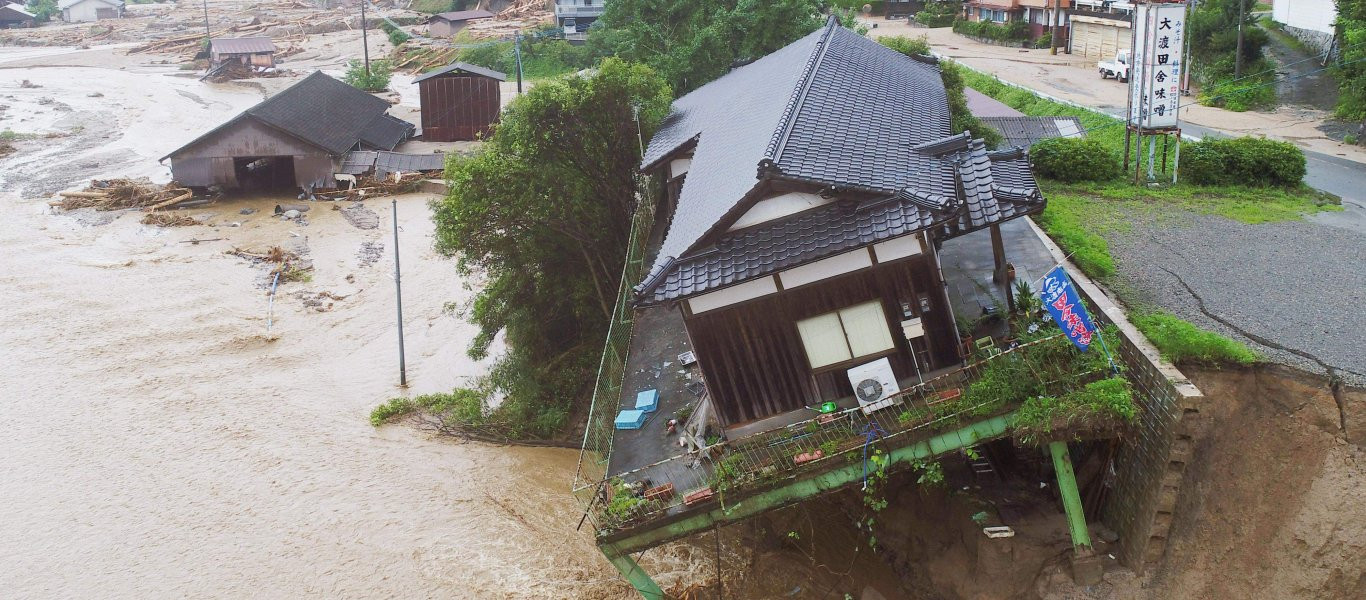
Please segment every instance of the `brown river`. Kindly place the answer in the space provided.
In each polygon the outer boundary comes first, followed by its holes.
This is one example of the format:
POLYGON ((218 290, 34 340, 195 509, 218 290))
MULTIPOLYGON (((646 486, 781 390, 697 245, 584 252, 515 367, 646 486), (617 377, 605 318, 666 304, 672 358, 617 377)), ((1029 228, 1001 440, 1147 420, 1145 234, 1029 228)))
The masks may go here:
MULTIPOLYGON (((431 249, 431 225, 423 194, 398 198, 409 389, 399 389, 389 199, 366 201, 379 227, 364 230, 326 203, 314 204, 303 225, 270 216, 276 198, 234 200, 187 211, 210 225, 165 229, 140 225, 140 213, 57 214, 47 206, 52 194, 106 176, 170 177, 157 158, 262 98, 259 85, 206 85, 174 67, 108 50, 0 49, 0 130, 59 136, 19 141, 17 154, 0 159, 0 555, 0 596, 11 598, 439 597, 444 598, 629 598, 629 588, 596 550, 588 533, 575 531, 581 512, 568 492, 577 454, 570 450, 498 447, 434 437, 402 424, 373 429, 366 419, 371 407, 391 396, 445 390, 479 375, 485 367, 464 356, 474 329, 442 306, 470 298, 469 283, 431 249), (314 261, 313 281, 283 285, 272 305, 264 285, 265 270, 224 251, 274 245, 298 250, 314 261)), ((667 589, 712 568, 680 546, 652 552, 643 563, 667 589)))

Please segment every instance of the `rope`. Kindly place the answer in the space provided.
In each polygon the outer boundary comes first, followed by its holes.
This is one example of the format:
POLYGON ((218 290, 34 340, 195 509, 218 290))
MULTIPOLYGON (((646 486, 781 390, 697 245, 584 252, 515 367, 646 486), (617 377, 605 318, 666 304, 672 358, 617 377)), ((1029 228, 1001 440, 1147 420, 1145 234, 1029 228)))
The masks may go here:
POLYGON ((885 436, 886 434, 875 420, 870 420, 861 433, 866 436, 862 451, 863 457, 863 477, 862 490, 867 491, 868 464, 869 460, 868 455, 868 449, 871 444, 876 438, 885 436))

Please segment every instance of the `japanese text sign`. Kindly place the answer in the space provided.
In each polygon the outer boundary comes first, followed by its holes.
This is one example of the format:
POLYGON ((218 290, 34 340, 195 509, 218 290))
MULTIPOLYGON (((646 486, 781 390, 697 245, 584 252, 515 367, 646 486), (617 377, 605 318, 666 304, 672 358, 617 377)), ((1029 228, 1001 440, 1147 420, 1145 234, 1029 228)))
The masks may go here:
POLYGON ((1078 349, 1085 351, 1089 348, 1095 329, 1077 292, 1062 266, 1053 268, 1044 278, 1040 294, 1041 300, 1054 319, 1072 342, 1078 349))
POLYGON ((1185 3, 1136 4, 1133 24, 1134 36, 1131 63, 1129 122, 1141 128, 1159 129, 1176 127, 1178 122, 1177 114, 1180 106, 1180 81, 1187 66, 1184 58, 1186 7, 1185 3))

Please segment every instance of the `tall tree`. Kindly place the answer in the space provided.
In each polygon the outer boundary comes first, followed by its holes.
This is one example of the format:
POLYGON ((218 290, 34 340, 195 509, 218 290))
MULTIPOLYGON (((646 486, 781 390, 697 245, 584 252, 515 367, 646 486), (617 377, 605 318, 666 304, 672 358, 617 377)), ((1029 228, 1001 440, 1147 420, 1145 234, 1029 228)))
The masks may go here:
POLYGON ((726 73, 735 61, 759 58, 784 46, 819 27, 823 21, 821 13, 826 3, 821 0, 611 0, 600 20, 590 31, 589 43, 598 54, 617 56, 654 67, 682 95, 726 73))
POLYGON ((670 109, 670 89, 651 68, 608 57, 591 75, 567 77, 539 84, 509 105, 491 139, 470 157, 453 157, 447 167, 448 196, 433 203, 437 251, 456 258, 461 273, 479 276, 484 282, 466 314, 480 330, 469 351, 472 357, 484 358, 497 335, 503 333, 507 348, 487 380, 486 390, 503 398, 496 420, 505 435, 552 437, 564 427, 575 402, 587 396, 618 287, 637 191, 635 169, 641 157, 639 139, 649 137, 670 109))

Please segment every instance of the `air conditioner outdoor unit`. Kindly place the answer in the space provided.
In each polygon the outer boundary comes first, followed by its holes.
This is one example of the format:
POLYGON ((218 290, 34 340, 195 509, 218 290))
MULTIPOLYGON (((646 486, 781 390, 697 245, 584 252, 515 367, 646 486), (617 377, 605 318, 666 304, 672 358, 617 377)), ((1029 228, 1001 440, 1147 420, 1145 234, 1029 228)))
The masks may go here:
POLYGON ((866 414, 899 403, 899 398, 894 397, 901 391, 888 358, 884 357, 875 361, 851 368, 847 372, 852 387, 861 409, 866 414))

